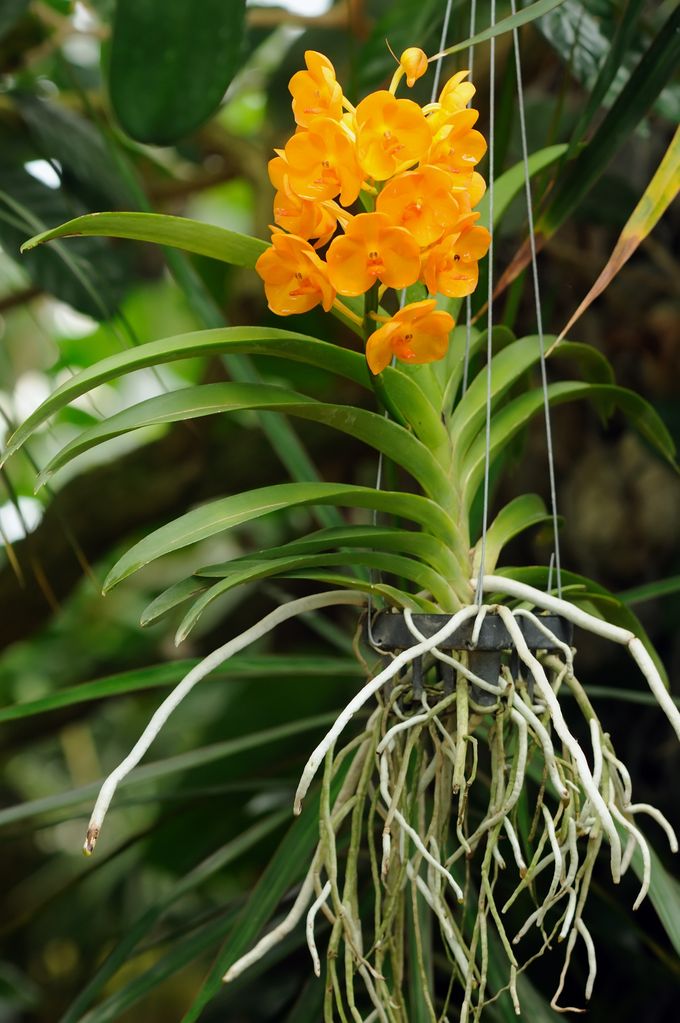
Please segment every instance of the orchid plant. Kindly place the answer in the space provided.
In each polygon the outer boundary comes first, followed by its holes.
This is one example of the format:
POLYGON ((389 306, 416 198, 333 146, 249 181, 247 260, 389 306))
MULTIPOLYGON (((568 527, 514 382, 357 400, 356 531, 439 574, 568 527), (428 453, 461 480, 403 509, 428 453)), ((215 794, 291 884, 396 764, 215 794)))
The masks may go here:
MULTIPOLYGON (((524 181, 514 172, 495 181, 493 205, 477 167, 487 151, 466 70, 455 73, 425 107, 399 95, 432 68, 425 53, 414 46, 402 53, 389 86, 351 104, 328 57, 311 50, 290 83, 296 131, 269 164, 275 195, 271 244, 189 221, 143 214, 94 214, 33 238, 28 246, 71 234, 107 234, 163 242, 257 269, 272 311, 282 317, 320 307, 339 318, 354 336, 354 350, 285 328, 223 327, 151 342, 103 360, 65 382, 19 427, 4 451, 8 459, 57 411, 103 382, 144 367, 199 355, 266 355, 320 367, 363 388, 375 408, 336 404, 265 381, 208 383, 163 393, 91 425, 55 455, 40 475, 40 484, 91 447, 142 427, 243 410, 274 411, 324 424, 363 442, 412 478, 410 490, 300 479, 222 498, 191 510, 137 542, 112 568, 106 590, 160 557, 277 510, 306 506, 365 510, 374 517, 363 522, 341 518, 287 544, 198 569, 158 596, 143 615, 146 623, 185 606, 177 640, 186 639, 209 606, 237 587, 260 580, 295 579, 313 590, 278 607, 200 662, 161 705, 136 745, 103 786, 88 829, 84 850, 91 854, 118 782, 139 762, 169 715, 197 682, 226 659, 295 616, 345 603, 370 620, 377 607, 402 615, 413 642, 390 655, 358 637, 356 647, 368 678, 309 757, 294 801, 297 814, 317 771, 321 771, 317 841, 292 907, 280 923, 228 965, 225 981, 234 980, 295 928, 304 926, 314 972, 321 974, 325 958, 324 1019, 406 1023, 416 1002, 420 1020, 477 1019, 507 989, 519 1014, 522 972, 555 942, 565 946, 564 965, 552 1006, 558 1010, 569 963, 580 940, 588 966, 586 1000, 596 977, 595 949, 585 917, 596 856, 608 846, 613 881, 617 883, 639 851, 642 885, 636 908, 647 893, 652 859, 638 817, 648 815, 678 849, 671 826, 655 807, 635 801, 628 772, 575 673, 574 649, 545 624, 544 610, 627 647, 679 737, 680 719, 645 637, 634 618, 592 582, 562 571, 555 594, 548 568, 497 568, 505 546, 516 534, 551 518, 537 495, 518 496, 482 528, 474 511, 492 466, 501 470, 509 445, 544 404, 589 399, 605 410, 619 406, 663 457, 673 460, 672 442, 652 408, 634 393, 617 386, 605 358, 589 346, 563 340, 551 347, 550 363, 578 365, 582 376, 535 386, 532 376, 552 338, 513 336, 507 329, 455 323, 463 300, 474 293, 495 225, 524 181), (498 615, 510 639, 493 678, 481 676, 468 649, 452 650, 445 641, 467 621, 472 625, 472 648, 488 614, 498 615), (591 745, 584 749, 567 719, 565 690, 585 722, 591 745), (442 615, 438 630, 426 637, 418 625, 420 613, 442 615), (528 621, 545 639, 545 648, 529 648, 523 629, 528 621), (447 689, 437 668, 445 664, 455 684, 447 689)), ((532 171, 550 162, 538 153, 532 171)))

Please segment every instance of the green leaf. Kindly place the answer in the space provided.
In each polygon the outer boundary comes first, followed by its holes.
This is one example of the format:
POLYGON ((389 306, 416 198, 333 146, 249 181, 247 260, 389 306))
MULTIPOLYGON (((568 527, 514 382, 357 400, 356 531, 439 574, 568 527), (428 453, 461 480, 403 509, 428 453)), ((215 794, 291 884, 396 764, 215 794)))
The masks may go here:
MULTIPOLYGON (((520 11, 497 22, 494 26, 477 33, 465 40, 443 50, 439 56, 450 55, 467 49, 471 46, 480 44, 535 20, 541 17, 560 5, 565 0, 538 0, 520 11)), ((436 57, 429 57, 430 61, 436 57)))
POLYGON ((445 474, 428 449, 407 430, 382 416, 364 409, 321 402, 285 388, 264 384, 243 384, 233 382, 200 385, 155 396, 112 416, 82 433, 56 455, 38 477, 38 486, 43 485, 55 471, 83 452, 105 441, 140 428, 192 419, 209 415, 248 409, 277 411, 325 425, 359 439, 381 452, 412 475, 429 495, 442 503, 446 503, 450 493, 450 485, 445 474))
MULTIPOLYGON (((283 359, 304 362, 347 378, 369 389, 370 385, 368 370, 363 356, 321 340, 278 328, 254 327, 227 327, 190 333, 147 343, 109 357, 71 378, 59 387, 19 427, 10 439, 0 465, 20 448, 36 429, 58 410, 102 383, 139 369, 182 359, 219 354, 260 354, 283 359)), ((388 367, 383 373, 390 392, 418 436, 430 447, 435 440, 439 445, 445 435, 443 425, 417 384, 399 370, 388 367)))
MULTIPOLYGON (((139 767, 119 783, 118 791, 161 780, 178 773, 204 766, 253 749, 268 747, 273 743, 310 731, 325 729, 338 717, 336 712, 299 720, 204 747, 200 749, 180 754, 139 767)), ((67 808, 71 808, 93 800, 98 793, 104 778, 97 782, 64 792, 0 809, 0 827, 67 808)))
MULTIPOLYGON (((651 871, 651 878, 649 892, 649 897, 657 913, 659 919, 676 953, 680 956, 680 884, 673 876, 668 873, 659 857, 650 845, 651 871)), ((642 881, 643 873, 642 857, 637 844, 632 859, 632 867, 638 877, 642 881)))
MULTIPOLYGON (((367 547, 377 550, 392 551, 416 557, 451 578, 456 575, 456 564, 450 552, 437 538, 424 533, 387 527, 363 526, 344 526, 339 528, 323 529, 283 545, 258 552, 257 560, 291 556, 297 554, 307 554, 319 551, 367 547)), ((198 569, 194 575, 211 578, 222 578, 233 571, 238 571, 241 563, 253 560, 253 556, 247 556, 198 569)))
MULTIPOLYGON (((633 391, 614 385, 585 383, 574 381, 564 381, 548 385, 548 397, 551 405, 580 399, 599 400, 615 405, 623 411, 631 423, 670 464, 674 464, 674 443, 667 429, 651 404, 633 391)), ((494 414, 491 425, 490 450, 492 459, 496 457, 533 415, 543 408, 543 390, 538 388, 518 396, 494 414)), ((485 436, 480 432, 464 456, 461 477, 461 489, 464 505, 469 507, 483 476, 485 457, 485 436)))
POLYGON ((661 27, 653 43, 647 50, 614 103, 603 119, 586 147, 570 165, 568 171, 563 174, 551 197, 549 206, 536 225, 536 234, 550 237, 580 203, 621 145, 632 136, 635 129, 680 63, 680 6, 672 4, 668 19, 661 27))
POLYGON ((78 236, 123 238, 179 248, 185 251, 215 259, 234 265, 252 268, 259 256, 269 247, 267 243, 258 239, 223 228, 186 218, 145 212, 97 212, 72 219, 32 237, 21 246, 21 252, 26 252, 57 238, 78 236))
MULTIPOLYGON (((263 819, 214 852, 171 886, 161 899, 144 911, 128 928, 91 979, 72 1004, 59 1023, 75 1023, 114 975, 123 967, 136 946, 176 901, 196 889, 216 873, 239 859, 273 831, 282 825, 290 813, 284 810, 263 819)), ((118 1018, 117 1014, 168 975, 167 968, 153 971, 153 985, 145 974, 140 978, 142 990, 137 986, 128 985, 87 1017, 101 1021, 118 1018)), ((225 933, 225 921, 221 920, 216 931, 214 921, 198 933, 204 936, 196 948, 196 935, 177 943, 166 960, 171 959, 175 970, 191 959, 208 944, 207 934, 211 945, 225 933)))
POLYGON ((456 528, 450 518, 433 502, 421 496, 388 491, 377 491, 373 488, 326 483, 286 483, 261 488, 214 501, 194 509, 170 523, 158 529, 132 547, 112 568, 105 582, 106 591, 131 574, 165 554, 278 510, 315 504, 370 508, 400 516, 419 523, 446 543, 456 544, 458 538, 456 528))
POLYGON ((631 589, 618 594, 618 599, 624 603, 630 605, 641 603, 661 597, 672 595, 680 591, 680 575, 676 575, 631 589))
POLYGON ((223 976, 232 964, 249 950, 286 892, 308 870, 314 850, 319 838, 319 794, 306 799, 302 814, 290 828, 244 907, 234 927, 192 1004, 180 1023, 194 1023, 200 1016, 203 1009, 220 989, 223 976))
POLYGON ((489 527, 486 536, 486 544, 484 573, 490 573, 494 571, 501 552, 505 545, 518 534, 531 527, 550 520, 550 516, 546 509, 543 499, 535 494, 527 494, 518 497, 509 502, 497 515, 489 527))
MULTIPOLYGON (((5 165, 0 152, 0 243, 9 256, 28 274, 34 285, 98 320, 107 319, 113 315, 129 283, 125 255, 104 239, 81 239, 67 252, 64 246, 58 244, 49 249, 37 251, 19 262, 18 256, 21 244, 27 235, 72 215, 73 208, 82 209, 80 200, 71 194, 51 188, 31 175, 23 164, 5 165)), ((0 149, 4 141, 0 137, 0 149)))
POLYGON ((230 82, 239 68, 245 21, 245 0, 202 0, 198 3, 157 0, 117 0, 114 22, 109 67, 109 89, 113 108, 125 131, 138 141, 160 145, 169 145, 196 129, 217 109, 230 82))
MULTIPOLYGON (((17 720, 67 707, 160 687, 175 686, 199 661, 195 659, 182 659, 117 674, 63 689, 37 699, 0 708, 0 723, 17 720)), ((267 678, 307 677, 312 678, 362 676, 362 672, 355 659, 343 657, 303 656, 279 654, 275 655, 237 655, 206 678, 204 684, 215 681, 267 678)))
MULTIPOLYGON (((494 228, 501 222, 506 211, 513 200, 525 187, 525 170, 523 161, 520 161, 497 178, 494 182, 494 228)), ((561 159, 569 147, 565 144, 557 144, 538 150, 528 158, 529 174, 530 178, 551 166, 561 159)), ((480 224, 489 227, 489 196, 487 191, 476 208, 480 215, 480 224)))
MULTIPOLYGON (((207 607, 233 588, 253 581, 324 566, 364 566, 415 582, 419 588, 430 591, 443 609, 451 603, 451 591, 444 578, 430 567, 417 560, 392 553, 365 550, 358 552, 345 551, 325 554, 304 554, 297 553, 292 556, 274 559, 258 560, 253 559, 250 564, 242 565, 241 570, 230 573, 198 598, 182 620, 176 635, 176 642, 179 643, 185 639, 207 607)), ((360 580, 354 580, 353 586, 360 580)))
POLYGON ((193 576, 187 579, 180 580, 164 590, 147 606, 140 617, 140 625, 146 626, 152 623, 190 598, 204 591, 207 584, 203 581, 193 576))

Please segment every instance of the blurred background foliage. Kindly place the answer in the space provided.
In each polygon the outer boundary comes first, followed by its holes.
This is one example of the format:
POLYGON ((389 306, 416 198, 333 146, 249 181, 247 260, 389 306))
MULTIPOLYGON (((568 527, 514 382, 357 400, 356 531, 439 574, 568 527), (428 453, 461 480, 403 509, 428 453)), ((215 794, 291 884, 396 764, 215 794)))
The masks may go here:
MULTIPOLYGON (((96 783, 127 751, 168 685, 180 678, 188 663, 244 627, 282 596, 274 588, 256 587, 212 607, 188 642, 175 649, 171 620, 140 630, 138 616, 154 595, 192 568, 290 538, 314 520, 306 510, 271 517, 156 563, 104 599, 98 594, 107 568, 139 535, 209 497, 288 479, 259 418, 248 413, 137 433, 75 462, 38 499, 32 495, 36 469, 88 422, 179 383, 228 378, 231 367, 217 359, 183 362, 126 376, 63 411, 1 475, 0 524, 6 551, 0 569, 0 721, 1 794, 0 1021, 163 1021, 198 1018, 196 996, 217 950, 288 827, 295 776, 330 712, 346 699, 361 672, 350 652, 357 623, 350 613, 292 624, 200 686, 155 744, 152 760, 121 791, 95 862, 84 862, 79 850, 96 783)), ((293 0, 284 7, 233 0, 1 0, 0 15, 0 407, 5 433, 72 373, 125 346, 219 323, 274 323, 253 273, 139 244, 85 237, 18 255, 26 237, 87 211, 145 209, 183 215, 266 238, 273 194, 265 170, 271 152, 292 130, 287 82, 309 47, 329 54, 350 98, 384 84, 394 65, 384 40, 398 53, 409 44, 435 51, 443 20, 443 0, 293 0)), ((680 115, 680 30, 675 0, 566 0, 521 32, 530 151, 566 142, 569 157, 539 176, 534 195, 545 237, 540 263, 547 330, 558 333, 594 280, 666 149, 680 115)), ((676 683, 680 661, 675 573, 680 573, 680 481, 616 416, 605 429, 592 410, 567 405, 554 412, 565 565, 630 596, 676 683)), ((680 442, 680 215, 676 206, 570 334, 601 349, 614 366, 618 380, 651 400, 680 442)), ((588 921, 601 961, 590 1018, 653 1023, 677 1014, 679 922, 662 924, 648 903, 631 915, 633 881, 612 892, 604 873, 588 921)), ((678 750, 659 712, 645 702, 623 652, 580 636, 579 655, 620 754, 632 768, 637 799, 652 801, 677 823, 678 750)), ((240 982, 218 993, 200 1018, 242 1023, 319 1020, 320 993, 298 934, 240 982)), ((295 427, 322 478, 372 484, 377 466, 358 444, 304 423, 295 427)), ((496 175, 520 159, 513 62, 508 35, 498 38, 496 175)), ((538 423, 525 434, 495 498, 499 505, 517 493, 547 491, 543 432, 538 423)), ((321 371, 261 358, 257 366, 266 379, 329 397, 330 379, 321 371)), ((518 333, 534 332, 530 290, 522 272, 499 298, 499 318, 518 333)), ((524 1018, 557 1019, 547 1005, 559 969, 556 957, 542 960, 524 1018)), ((517 201, 497 234, 498 266, 510 265, 526 234, 525 213, 517 201)), ((510 564, 545 563, 550 539, 539 531, 513 543, 510 564)), ((488 103, 488 47, 479 46, 474 64, 483 131, 488 103)), ((311 312, 295 326, 343 343, 343 328, 311 312)), ((468 37, 469 3, 454 1, 450 42, 468 37)), ((336 401, 366 400, 347 382, 336 401)), ((672 907, 678 883, 660 873, 672 907)), ((478 26, 488 25, 489 4, 478 3, 478 26)), ((573 983, 582 987, 585 964, 579 963, 573 983)), ((487 1019, 506 1019, 502 1001, 487 1019)))

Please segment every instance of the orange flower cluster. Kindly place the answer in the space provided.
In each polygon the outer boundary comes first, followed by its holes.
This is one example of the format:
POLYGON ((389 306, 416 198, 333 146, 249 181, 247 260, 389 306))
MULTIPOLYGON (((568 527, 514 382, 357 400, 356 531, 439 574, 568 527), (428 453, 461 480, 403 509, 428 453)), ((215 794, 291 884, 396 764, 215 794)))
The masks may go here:
MULTIPOLYGON (((281 315, 304 312, 320 304, 327 311, 340 302, 335 296, 360 296, 379 283, 381 297, 386 288, 402 289, 420 281, 430 293, 459 298, 470 294, 478 283, 478 262, 488 250, 490 237, 473 210, 485 191, 485 182, 475 168, 486 151, 486 141, 474 127, 479 113, 467 106, 475 91, 463 70, 446 82, 437 101, 422 108, 413 101, 394 96, 399 82, 404 76, 409 87, 427 71, 427 56, 414 46, 404 51, 389 90, 374 91, 355 107, 344 96, 331 62, 320 52, 306 51, 306 70, 295 73, 289 84, 297 130, 268 166, 275 193, 272 244, 258 259, 256 268, 264 282, 269 308, 281 315)), ((367 340, 367 359, 372 373, 379 373, 393 357, 420 364, 443 357, 454 321, 448 313, 436 310, 433 298, 404 307, 375 330, 367 340)))

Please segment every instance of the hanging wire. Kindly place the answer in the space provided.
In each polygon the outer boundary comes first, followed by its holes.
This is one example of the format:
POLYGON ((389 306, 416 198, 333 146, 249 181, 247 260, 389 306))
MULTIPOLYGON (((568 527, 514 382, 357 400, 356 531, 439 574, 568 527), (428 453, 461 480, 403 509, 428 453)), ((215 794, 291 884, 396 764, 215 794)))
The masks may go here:
MULTIPOLYGON (((488 303, 487 326, 487 357, 484 476, 483 497, 483 518, 480 557, 480 568, 477 574, 476 603, 481 606, 483 599, 483 581, 488 523, 489 496, 490 453, 491 401, 492 369, 493 285, 493 233, 492 231, 488 257, 488 303)), ((490 41, 489 100, 489 182, 488 186, 489 206, 489 224, 493 225, 494 207, 494 142, 495 120, 495 36, 490 41)), ((494 28, 496 11, 495 0, 491 0, 490 9, 490 28, 494 28)))
MULTIPOLYGON (((553 534, 554 556, 558 596, 562 595, 561 567, 554 457, 547 379, 545 349, 534 229, 531 186, 528 162, 528 151, 518 28, 513 28, 513 43, 515 59, 520 128, 530 247, 537 330, 540 349, 540 363, 543 398, 553 534)), ((552 575, 552 559, 547 588, 551 589, 552 575)), ((511 0, 512 16, 516 14, 516 0, 511 0)))
MULTIPOLYGON (((469 364, 471 340, 472 303, 471 294, 466 297, 466 316, 465 327, 466 333, 465 342, 464 365, 462 388, 462 394, 466 392, 468 386, 469 364)), ((476 0, 471 0, 469 34, 470 38, 474 37, 476 26, 476 0)), ((468 51, 468 60, 469 78, 472 83, 473 79, 474 61, 474 44, 471 44, 468 51)))

